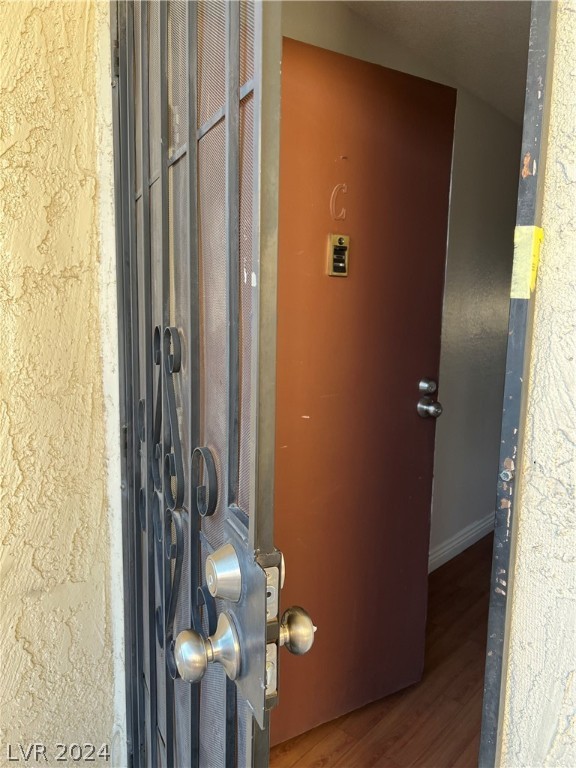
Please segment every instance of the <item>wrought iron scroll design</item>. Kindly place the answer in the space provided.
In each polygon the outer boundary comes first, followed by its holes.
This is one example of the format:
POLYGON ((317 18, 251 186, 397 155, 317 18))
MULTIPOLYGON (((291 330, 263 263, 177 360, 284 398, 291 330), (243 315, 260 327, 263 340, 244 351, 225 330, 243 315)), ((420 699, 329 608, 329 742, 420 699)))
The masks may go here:
POLYGON ((156 566, 158 574, 162 573, 164 558, 172 563, 166 610, 158 606, 156 612, 156 629, 159 645, 167 650, 166 659, 168 670, 173 679, 177 676, 173 652, 174 623, 181 579, 185 545, 182 515, 185 492, 185 478, 173 375, 179 373, 181 366, 181 341, 178 329, 171 326, 165 327, 163 334, 159 325, 155 327, 153 343, 153 360, 158 369, 153 435, 154 457, 152 464, 152 475, 155 489, 152 505, 152 513, 156 543, 156 566), (163 422, 164 410, 167 418, 163 434, 163 422), (164 511, 162 520, 162 498, 164 502, 164 511))
MULTIPOLYGON (((174 624, 182 574, 185 545, 182 512, 188 512, 184 506, 185 492, 185 473, 176 402, 174 375, 179 373, 181 368, 181 340, 178 328, 171 326, 165 327, 163 334, 159 325, 155 327, 153 345, 153 360, 158 369, 153 435, 154 457, 152 468, 154 487, 152 514, 154 525, 157 573, 161 575, 165 559, 173 563, 165 611, 158 605, 156 612, 156 629, 159 646, 166 649, 166 662, 169 673, 174 680, 178 677, 174 656, 174 624), (164 511, 162 520, 162 499, 164 503, 164 511), (164 417, 167 421, 163 430, 164 417)), ((218 498, 218 482, 214 457, 208 447, 196 447, 192 453, 193 511, 202 517, 214 514, 218 498), (206 479, 202 485, 202 462, 206 479)), ((198 608, 205 606, 210 633, 215 632, 216 612, 214 599, 205 587, 199 587, 196 599, 198 608)), ((194 624, 200 624, 197 611, 193 611, 194 624)))
POLYGON ((166 507, 171 511, 181 509, 184 501, 185 484, 181 442, 179 432, 173 374, 179 373, 181 365, 181 344, 178 329, 174 327, 167 327, 164 332, 163 345, 163 352, 167 410, 169 427, 166 431, 164 450, 164 494, 166 507))
POLYGON ((194 511, 202 517, 212 516, 216 510, 218 498, 218 486, 216 470, 214 459, 210 450, 206 447, 198 447, 193 451, 192 458, 192 480, 195 492, 193 496, 194 511), (203 460, 206 476, 206 481, 204 485, 201 484, 201 464, 203 460))

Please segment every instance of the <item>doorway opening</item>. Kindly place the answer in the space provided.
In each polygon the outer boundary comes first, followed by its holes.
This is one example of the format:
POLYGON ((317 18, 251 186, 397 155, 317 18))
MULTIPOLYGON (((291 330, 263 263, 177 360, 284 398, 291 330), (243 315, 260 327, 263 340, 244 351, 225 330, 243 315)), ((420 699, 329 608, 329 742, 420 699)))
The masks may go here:
POLYGON ((409 765, 424 768, 470 767, 478 765, 486 635, 492 547, 492 536, 488 535, 430 574, 424 674, 420 682, 314 728, 273 747, 270 762, 271 768, 287 768, 291 766, 338 766, 342 768, 363 768, 375 765, 400 767, 409 765))
MULTIPOLYGON (((348 169, 325 183, 325 197, 311 197, 323 143, 301 164, 299 182, 290 193, 290 211, 284 219, 281 193, 279 307, 278 411, 293 424, 279 424, 276 449, 276 542, 287 558, 286 605, 293 597, 304 604, 318 622, 317 651, 296 664, 282 660, 280 707, 272 714, 273 765, 350 764, 343 756, 356 747, 351 740, 383 738, 370 754, 397 766, 411 764, 383 726, 373 687, 366 682, 366 699, 339 666, 339 648, 358 659, 368 679, 377 677, 385 652, 372 631, 375 625, 404 641, 403 651, 417 659, 427 616, 406 575, 419 568, 431 573, 427 648, 445 656, 443 675, 454 674, 463 647, 483 667, 484 648, 466 638, 459 646, 450 620, 480 625, 487 603, 507 335, 507 330, 530 19, 529 2, 462 2, 283 3, 283 35, 289 41, 411 76, 400 90, 405 92, 411 82, 427 83, 424 94, 411 93, 412 105, 419 100, 424 129, 413 135, 405 127, 394 84, 386 95, 388 108, 379 127, 385 132, 388 120, 400 120, 398 143, 393 152, 402 162, 418 142, 441 128, 432 121, 441 99, 455 92, 456 106, 448 163, 449 188, 430 187, 430 206, 446 195, 442 306, 439 367, 416 343, 429 327, 427 308, 416 310, 413 326, 398 312, 417 284, 416 260, 411 262, 401 290, 394 281, 407 256, 402 250, 407 241, 425 266, 441 232, 431 233, 424 204, 399 227, 387 217, 398 199, 416 206, 419 186, 430 183, 414 171, 405 191, 376 151, 373 166, 382 183, 364 192, 365 207, 380 217, 370 234, 371 247, 381 255, 381 267, 372 263, 365 284, 393 288, 398 304, 389 297, 380 314, 371 315, 368 303, 347 315, 345 294, 367 261, 361 234, 348 231, 362 197, 361 175, 350 182, 348 169), (417 466, 406 473, 406 457, 413 458, 418 449, 399 425, 404 417, 432 445, 434 485, 427 488, 431 528, 425 551, 415 552, 418 520, 409 518, 420 483, 428 482, 417 466), (433 419, 418 421, 419 381, 437 377, 443 412, 434 433, 433 419), (350 236, 346 277, 329 275, 330 236, 350 236), (302 242, 302 211, 313 221, 331 218, 321 245, 302 242), (378 322, 393 324, 397 341, 392 359, 378 356, 378 322), (390 441, 410 443, 391 455, 361 436, 374 432, 374 422, 390 441), (356 709, 353 731, 325 726, 320 738, 311 729, 356 709), (401 619, 394 610, 376 620, 385 593, 396 595, 399 604, 413 607, 401 619), (389 389, 404 352, 412 388, 389 389), (353 332, 354 354, 342 352, 335 381, 331 363, 338 355, 340 340, 353 332), (370 371, 379 365, 393 369, 390 379, 376 381, 381 390, 370 392, 370 371), (294 296, 282 322, 283 274, 292 276, 294 296), (380 494, 370 491, 362 469, 380 473, 380 494), (316 302, 312 277, 315 270, 330 298, 316 302), (329 591, 336 572, 350 588, 345 596, 329 591), (307 355, 306 349, 320 326, 319 347, 307 355), (321 654, 322 636, 329 636, 333 654, 321 654), (349 419, 336 438, 328 427, 349 419), (313 547, 306 531, 321 526, 313 547), (372 396, 372 417, 359 406, 372 396), (333 479, 321 490, 320 474, 333 479), (327 358, 317 355, 323 340, 327 358), (445 638, 434 647, 434 633, 445 638), (284 381, 282 355, 287 354, 284 381), (322 687, 329 675, 333 687, 322 687), (378 519, 389 522, 378 530, 378 519)), ((316 120, 361 129, 362 109, 348 97, 316 120)), ((480 726, 481 686, 464 692, 480 702, 467 723, 466 747, 440 766, 476 750, 480 726)), ((404 673, 398 652, 384 662, 391 668, 386 712, 402 687, 421 684, 404 673)), ((333 156, 335 167, 351 165, 360 146, 333 156)), ((443 703, 448 719, 458 714, 462 702, 455 695, 443 703)), ((313 84, 297 70, 295 94, 313 84)), ((436 710, 432 694, 422 694, 425 709, 436 710)), ((343 60, 331 59, 326 68, 334 71, 343 60)), ((288 111, 283 92, 282 131, 288 111)), ((347 92, 343 78, 331 87, 347 92)), ((411 727, 423 731, 412 711, 411 727)), ((427 726, 439 735, 432 715, 427 726)), ((406 735, 406 719, 397 733, 406 735)))

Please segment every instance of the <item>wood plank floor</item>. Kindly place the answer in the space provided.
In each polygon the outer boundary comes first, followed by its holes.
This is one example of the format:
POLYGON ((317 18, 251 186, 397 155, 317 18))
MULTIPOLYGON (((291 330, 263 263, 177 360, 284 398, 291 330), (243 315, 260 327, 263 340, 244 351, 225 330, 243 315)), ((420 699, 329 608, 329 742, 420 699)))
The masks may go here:
POLYGON ((426 659, 423 679, 420 683, 325 724, 273 748, 270 763, 271 768, 301 767, 378 768, 471 768, 477 765, 480 729, 492 545, 492 536, 488 536, 430 575, 426 659))

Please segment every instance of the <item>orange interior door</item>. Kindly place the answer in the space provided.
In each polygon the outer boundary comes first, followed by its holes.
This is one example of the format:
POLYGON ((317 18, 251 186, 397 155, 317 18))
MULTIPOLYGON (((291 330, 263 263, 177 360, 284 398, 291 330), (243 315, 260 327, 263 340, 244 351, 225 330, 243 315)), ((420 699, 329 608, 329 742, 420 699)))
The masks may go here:
POLYGON ((421 677, 423 664, 431 492, 435 423, 416 414, 419 379, 438 376, 442 303, 456 91, 447 87, 290 40, 283 41, 278 324, 276 484, 276 544, 284 553, 288 570, 282 604, 302 603, 319 626, 313 651, 299 659, 282 654, 279 707, 272 718, 274 744, 413 683, 421 677), (327 241, 331 232, 350 236, 348 277, 327 276, 327 241))

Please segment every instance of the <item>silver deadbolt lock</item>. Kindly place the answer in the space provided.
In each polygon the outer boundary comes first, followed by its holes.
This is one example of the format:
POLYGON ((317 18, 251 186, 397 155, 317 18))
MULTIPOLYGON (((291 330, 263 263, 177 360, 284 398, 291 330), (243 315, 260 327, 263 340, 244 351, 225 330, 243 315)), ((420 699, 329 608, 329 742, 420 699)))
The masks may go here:
POLYGON ((205 567, 206 582, 211 596, 236 602, 240 599, 242 588, 242 578, 239 560, 233 545, 228 543, 213 552, 206 558, 205 567))
POLYGON ((418 388, 421 393, 426 394, 434 394, 437 390, 437 384, 434 380, 427 378, 422 378, 419 383, 418 388))
POLYGON ((174 647, 174 656, 179 676, 186 682, 194 683, 200 681, 204 675, 209 663, 220 663, 224 669, 229 679, 235 680, 241 672, 241 652, 238 634, 231 616, 224 611, 219 617, 216 632, 211 636, 205 639, 200 633, 190 629, 181 631, 177 636, 174 647))

